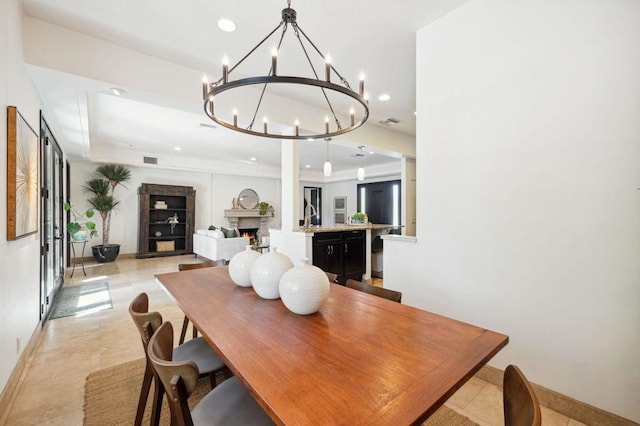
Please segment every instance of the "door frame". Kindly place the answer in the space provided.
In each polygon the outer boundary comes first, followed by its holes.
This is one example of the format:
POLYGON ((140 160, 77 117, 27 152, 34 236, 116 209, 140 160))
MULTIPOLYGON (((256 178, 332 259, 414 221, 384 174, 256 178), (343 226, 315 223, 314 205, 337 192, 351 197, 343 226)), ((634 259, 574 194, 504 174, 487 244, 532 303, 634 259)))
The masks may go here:
POLYGON ((40 320, 43 327, 47 319, 53 302, 64 282, 65 261, 64 246, 64 211, 63 207, 64 183, 64 164, 63 153, 41 111, 40 116, 40 143, 41 165, 40 209, 41 213, 40 219, 40 320), (52 191, 48 191, 49 172, 56 181, 51 184, 52 191), (56 174, 49 170, 49 156, 51 156, 51 166, 57 169, 56 174), (49 267, 54 268, 51 284, 49 282, 49 267), (55 217, 49 217, 49 203, 53 204, 52 213, 55 217), (59 269, 55 271, 55 265, 59 265, 59 269), (49 221, 53 222, 49 230, 49 221), (52 259, 48 256, 52 251, 52 259), (54 224, 58 225, 56 230, 54 224))

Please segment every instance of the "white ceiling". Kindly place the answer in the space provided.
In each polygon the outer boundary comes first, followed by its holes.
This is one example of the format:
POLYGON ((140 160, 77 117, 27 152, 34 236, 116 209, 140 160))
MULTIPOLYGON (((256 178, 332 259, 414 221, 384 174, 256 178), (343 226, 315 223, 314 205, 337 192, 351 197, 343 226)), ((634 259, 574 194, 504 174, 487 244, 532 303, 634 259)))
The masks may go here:
MULTIPOLYGON (((35 65, 29 70, 41 95, 50 123, 68 155, 100 160, 100 153, 119 153, 124 164, 132 152, 172 159, 207 159, 243 167, 257 164, 269 168, 280 168, 280 144, 278 140, 242 135, 219 126, 215 128, 202 126, 215 124, 199 111, 182 107, 179 101, 155 99, 136 87, 124 87, 127 93, 118 97, 108 91, 108 82, 81 77, 35 65)), ((77 0, 23 0, 25 12, 28 16, 82 33, 196 70, 205 71, 211 80, 220 78, 221 58, 226 54, 233 65, 280 23, 280 13, 287 5, 285 0, 230 0, 226 2, 197 0, 179 2, 167 0, 111 1, 77 0), (215 25, 220 18, 232 19, 239 27, 234 33, 224 33, 215 25)), ((366 73, 366 89, 370 96, 370 117, 365 127, 373 130, 379 128, 415 137, 415 31, 458 6, 467 0, 406 0, 394 3, 378 0, 327 1, 319 2, 292 0, 291 7, 298 12, 298 24, 323 53, 329 53, 336 69, 356 88, 360 71, 366 73), (398 119, 400 123, 391 127, 377 123, 390 117, 398 119), (377 101, 377 97, 385 92, 392 98, 386 102, 377 101)), ((358 130, 332 140, 329 154, 334 170, 353 170, 361 161, 353 157, 359 144, 367 145, 367 141, 358 138, 358 130)), ((307 164, 314 170, 320 170, 326 155, 326 143, 305 141, 300 144, 300 164, 303 170, 307 164)), ((402 153, 378 145, 364 149, 366 167, 398 162, 402 153)), ((288 55, 297 56, 290 29, 279 58, 279 74, 303 73, 303 62, 286 61, 288 55)), ((270 57, 256 51, 251 60, 239 67, 234 76, 265 75, 270 67, 270 57)), ((277 94, 300 102, 281 102, 273 106, 282 116, 290 105, 307 105, 318 108, 321 102, 284 88, 277 94)), ((194 90, 194 101, 201 106, 201 91, 194 90)), ((337 108, 348 109, 346 105, 336 102, 337 108)), ((277 40, 264 47, 268 52, 277 40)), ((270 121, 269 126, 276 129, 278 124, 270 121)))

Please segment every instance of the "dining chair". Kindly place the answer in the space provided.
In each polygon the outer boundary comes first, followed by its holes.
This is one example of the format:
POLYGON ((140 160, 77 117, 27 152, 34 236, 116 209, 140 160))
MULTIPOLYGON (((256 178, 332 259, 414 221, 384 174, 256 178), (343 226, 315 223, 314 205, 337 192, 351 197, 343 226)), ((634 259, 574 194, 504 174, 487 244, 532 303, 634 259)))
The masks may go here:
POLYGON ((398 291, 393 290, 375 286, 351 279, 346 280, 346 287, 348 287, 357 290, 380 297, 396 302, 401 303, 402 293, 398 291))
POLYGON ((510 364, 505 370, 503 381, 503 403, 505 426, 541 426, 541 413, 539 403, 531 385, 518 367, 510 364))
MULTIPOLYGON (((208 261, 197 263, 186 263, 178 264, 179 271, 183 271, 210 267, 221 266, 225 265, 226 261, 223 259, 212 261, 208 261)), ((183 321, 181 332, 179 340, 179 344, 183 344, 185 339, 189 321, 188 317, 185 314, 183 321)), ((198 331, 196 327, 192 325, 192 337, 194 338, 198 337, 198 331)))
POLYGON ((188 405, 187 400, 194 390, 199 376, 199 369, 197 364, 190 360, 176 360, 173 349, 173 328, 170 322, 166 322, 159 327, 150 340, 148 354, 153 367, 164 386, 171 415, 171 426, 196 425, 273 425, 272 421, 238 379, 234 377, 228 379, 213 389, 190 411, 188 405))
MULTIPOLYGON (((149 301, 146 293, 141 293, 133 299, 129 307, 129 312, 140 334, 146 360, 146 365, 138 405, 135 422, 136 426, 141 425, 151 385, 152 378, 154 378, 154 371, 148 356, 148 346, 150 339, 154 333, 162 324, 162 315, 158 312, 149 312, 149 301)), ((216 387, 216 377, 218 373, 230 374, 224 363, 203 338, 199 337, 191 340, 173 349, 173 358, 177 360, 192 360, 197 364, 200 374, 209 375, 210 383, 212 389, 216 387)), ((164 390, 157 377, 155 377, 154 398, 152 408, 151 425, 159 425, 162 397, 164 390)))
POLYGON ((337 283, 337 274, 329 272, 325 272, 328 278, 330 283, 337 283))

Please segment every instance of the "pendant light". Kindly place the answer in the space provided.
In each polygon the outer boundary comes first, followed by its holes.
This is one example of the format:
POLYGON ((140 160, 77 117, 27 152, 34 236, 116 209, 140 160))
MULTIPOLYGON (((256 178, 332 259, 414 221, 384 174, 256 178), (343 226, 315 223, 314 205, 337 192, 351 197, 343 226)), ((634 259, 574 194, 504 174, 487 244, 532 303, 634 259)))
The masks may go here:
POLYGON ((325 138, 326 144, 326 160, 323 167, 324 176, 326 177, 330 177, 332 172, 332 166, 329 160, 329 143, 331 140, 331 138, 325 138))
POLYGON ((362 182, 365 178, 365 171, 363 165, 363 161, 364 155, 362 151, 364 147, 365 146, 361 145, 357 147, 360 149, 360 153, 355 155, 360 158, 360 166, 357 171, 357 180, 362 182))

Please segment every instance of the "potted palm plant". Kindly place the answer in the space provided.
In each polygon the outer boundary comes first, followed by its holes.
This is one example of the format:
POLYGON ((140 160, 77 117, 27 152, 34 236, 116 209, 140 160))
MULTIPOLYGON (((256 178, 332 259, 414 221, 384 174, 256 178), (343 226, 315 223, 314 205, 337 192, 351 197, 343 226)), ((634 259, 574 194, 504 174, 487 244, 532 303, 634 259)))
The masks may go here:
POLYGON ((98 167, 95 173, 95 177, 87 182, 83 188, 86 191, 93 194, 88 200, 93 209, 99 213, 102 218, 102 232, 103 240, 101 245, 96 245, 92 246, 93 257, 100 263, 114 262, 117 257, 120 249, 120 244, 110 244, 109 240, 111 219, 112 214, 120 202, 114 197, 114 193, 117 186, 125 186, 123 183, 131 179, 131 171, 122 165, 112 164, 105 164, 98 167))

